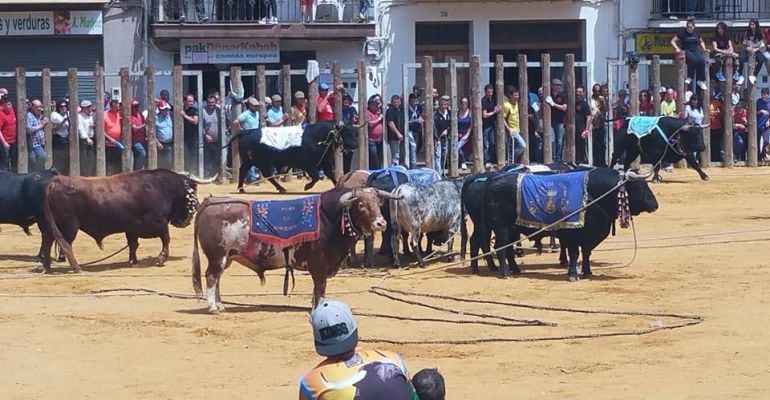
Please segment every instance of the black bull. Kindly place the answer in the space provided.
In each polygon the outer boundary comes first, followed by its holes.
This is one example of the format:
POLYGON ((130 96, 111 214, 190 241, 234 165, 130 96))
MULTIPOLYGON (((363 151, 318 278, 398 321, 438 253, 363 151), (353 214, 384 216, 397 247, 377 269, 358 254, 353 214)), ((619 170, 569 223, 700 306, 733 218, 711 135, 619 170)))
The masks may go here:
MULTIPOLYGON (((586 209, 584 227, 576 229, 564 229, 555 231, 563 247, 567 249, 569 260, 568 275, 571 281, 577 279, 577 263, 578 251, 582 250, 583 256, 582 271, 585 276, 590 276, 590 253, 608 236, 611 227, 618 214, 618 184, 622 179, 622 172, 604 168, 598 168, 589 172, 587 187, 589 199, 596 199, 608 192, 610 193, 594 204, 586 209)), ((500 248, 517 240, 521 233, 534 233, 535 229, 516 226, 514 223, 518 215, 515 195, 517 187, 517 173, 495 180, 488 181, 483 187, 483 212, 479 215, 470 214, 474 224, 474 231, 485 232, 490 230, 494 232, 501 277, 505 278, 512 274, 521 274, 512 252, 500 248)), ((654 212, 658 207, 658 203, 648 185, 640 176, 629 172, 631 178, 624 185, 628 194, 629 208, 632 215, 638 215, 644 212, 654 212)), ((489 237, 478 237, 477 245, 484 240, 488 241, 489 237)))
POLYGON ((239 154, 241 161, 238 184, 238 189, 242 194, 245 177, 252 166, 256 167, 280 193, 285 193, 286 189, 278 183, 273 176, 273 171, 287 167, 301 169, 311 177, 311 182, 305 185, 304 190, 308 190, 313 187, 320 178, 318 171, 319 166, 335 185, 333 166, 333 159, 337 146, 341 146, 345 150, 356 150, 358 146, 358 134, 356 126, 349 124, 336 124, 332 121, 322 121, 315 124, 307 125, 304 129, 301 147, 293 147, 283 150, 277 150, 261 143, 261 129, 245 130, 234 136, 232 140, 239 139, 239 154))
MULTIPOLYGON (((19 175, 7 172, 0 172, 0 224, 11 224, 20 226, 27 235, 31 235, 28 227, 37 223, 44 240, 48 237, 47 225, 43 210, 43 204, 45 189, 51 178, 59 174, 54 168, 45 171, 19 175)), ((42 243, 37 257, 42 260, 42 243)))
POLYGON ((666 139, 656 130, 640 139, 635 135, 627 133, 629 120, 626 120, 615 136, 615 141, 611 163, 612 167, 618 162, 623 165, 625 170, 629 169, 631 163, 640 155, 642 163, 652 163, 654 167, 653 182, 658 182, 662 179, 659 174, 661 163, 676 163, 683 159, 687 160, 688 165, 696 170, 702 180, 709 180, 708 176, 702 169, 698 159, 697 154, 705 149, 702 134, 701 126, 689 123, 682 119, 671 117, 660 117, 658 124, 666 138, 666 139))

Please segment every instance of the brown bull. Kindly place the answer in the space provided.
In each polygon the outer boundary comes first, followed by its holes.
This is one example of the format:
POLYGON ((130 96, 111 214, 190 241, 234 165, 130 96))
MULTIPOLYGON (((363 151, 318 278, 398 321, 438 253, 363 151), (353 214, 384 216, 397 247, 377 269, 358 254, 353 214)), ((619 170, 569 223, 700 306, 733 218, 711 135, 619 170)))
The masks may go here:
MULTIPOLYGON (((136 252, 139 238, 161 238, 162 249, 159 255, 159 265, 163 264, 168 257, 169 234, 168 223, 178 227, 189 226, 198 205, 196 191, 198 183, 211 183, 214 179, 202 180, 188 174, 183 175, 164 169, 130 172, 102 178, 90 178, 59 176, 52 178, 45 190, 44 213, 53 237, 66 256, 73 271, 81 270, 71 246, 79 230, 94 238, 101 249, 104 237, 118 233, 125 233, 129 250, 129 264, 138 264, 136 252)), ((47 240, 43 245, 43 265, 46 272, 50 272, 50 251, 53 240, 47 240)))
POLYGON ((363 188, 367 186, 367 182, 370 176, 370 172, 366 170, 355 170, 357 171, 352 171, 342 176, 338 182, 337 181, 336 187, 341 188, 343 187, 352 189, 359 188, 363 188))
POLYGON ((255 271, 264 285, 265 280, 264 271, 284 268, 288 271, 292 268, 310 272, 314 285, 312 305, 316 305, 325 294, 327 278, 334 276, 345 258, 360 236, 370 235, 375 231, 383 231, 386 227, 386 222, 380 213, 382 198, 393 198, 392 194, 374 189, 357 189, 335 188, 321 194, 319 228, 320 238, 281 250, 269 244, 254 241, 250 236, 250 206, 248 201, 226 198, 206 198, 200 206, 195 222, 194 235, 192 279, 196 295, 202 296, 200 258, 198 252, 199 243, 208 261, 206 273, 206 301, 209 312, 216 313, 223 310, 219 287, 219 283, 224 270, 235 261, 255 271))

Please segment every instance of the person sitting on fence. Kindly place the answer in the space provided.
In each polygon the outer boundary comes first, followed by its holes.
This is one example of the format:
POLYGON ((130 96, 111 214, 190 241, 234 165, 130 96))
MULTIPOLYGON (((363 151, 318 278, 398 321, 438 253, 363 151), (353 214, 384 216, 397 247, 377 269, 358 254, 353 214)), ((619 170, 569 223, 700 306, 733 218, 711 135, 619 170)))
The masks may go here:
POLYGON ((83 99, 80 103, 80 111, 78 114, 78 135, 80 140, 79 145, 80 167, 80 172, 81 176, 95 176, 95 158, 94 135, 94 131, 95 127, 94 122, 93 105, 91 101, 83 99))
POLYGON ((449 134, 451 123, 451 113, 449 109, 449 96, 444 95, 440 97, 438 107, 434 114, 434 168, 439 174, 443 176, 443 171, 445 164, 447 153, 447 139, 449 134))
POLYGON ((437 369, 426 368, 426 369, 421 370, 414 375, 411 381, 419 400, 444 400, 446 395, 446 391, 444 378, 437 369))
POLYGON ((7 90, 0 88, 6 92, 0 94, 0 169, 11 172, 16 170, 17 160, 17 130, 16 113, 10 100, 7 94, 7 90))
POLYGON ((730 58, 733 65, 733 81, 739 85, 743 83, 743 78, 740 73, 740 63, 739 56, 734 50, 731 38, 727 25, 721 20, 716 26, 714 38, 712 42, 714 56, 716 60, 717 66, 716 78, 721 82, 725 82, 724 69, 725 64, 730 58))
POLYGON ((55 110, 51 112, 51 122, 53 126, 53 133, 52 137, 53 147, 53 166, 61 173, 65 175, 69 175, 69 127, 70 123, 69 118, 70 113, 67 101, 61 101, 56 105, 55 110))
POLYGON ((743 36, 744 56, 744 62, 748 67, 748 55, 752 53, 755 57, 756 63, 753 71, 748 71, 749 75, 749 81, 752 85, 756 83, 756 77, 765 63, 770 61, 770 53, 768 50, 768 44, 764 37, 758 21, 757 19, 751 19, 747 29, 743 36))
POLYGON ((646 89, 640 91, 639 96, 639 115, 646 116, 654 116, 654 111, 655 105, 651 97, 650 91, 646 89))
POLYGON ((701 36, 695 32, 695 21, 688 18, 685 30, 677 34, 672 38, 671 43, 677 54, 677 57, 684 57, 687 65, 687 74, 686 85, 690 85, 695 77, 698 86, 703 90, 707 88, 705 80, 705 68, 708 62, 704 54, 707 50, 704 42, 701 36))
POLYGON ((173 118, 170 112, 171 107, 165 100, 160 100, 157 104, 158 114, 155 119, 156 133, 156 144, 158 151, 158 167, 161 168, 173 169, 173 118))
POLYGON ((45 133, 44 128, 51 122, 43 115, 43 107, 40 100, 36 99, 31 102, 31 107, 27 115, 26 131, 27 135, 29 167, 29 171, 41 171, 45 169, 45 162, 47 156, 45 146, 45 133))
POLYGON ((405 364, 398 354, 386 351, 366 349, 358 347, 358 334, 356 322, 350 309, 345 303, 333 300, 323 300, 312 312, 310 317, 316 353, 327 358, 301 376, 299 382, 299 400, 337 399, 342 400, 364 399, 371 400, 383 399, 394 400, 417 400, 417 396, 409 380, 405 364))
POLYGON ((740 161, 746 161, 746 153, 748 140, 746 131, 748 122, 747 113, 744 102, 740 101, 736 106, 733 113, 733 158, 735 162, 740 161))
POLYGON ((120 112, 121 110, 120 103, 116 98, 110 101, 110 110, 104 114, 105 153, 106 159, 106 167, 107 175, 112 175, 118 173, 121 169, 121 153, 122 145, 117 144, 121 141, 121 117, 120 112))

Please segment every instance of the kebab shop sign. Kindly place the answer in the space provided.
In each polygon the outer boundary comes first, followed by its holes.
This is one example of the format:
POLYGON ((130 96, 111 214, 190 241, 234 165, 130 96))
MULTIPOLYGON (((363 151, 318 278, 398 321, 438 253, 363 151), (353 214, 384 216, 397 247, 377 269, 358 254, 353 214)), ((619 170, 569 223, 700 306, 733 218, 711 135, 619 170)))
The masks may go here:
POLYGON ((212 39, 188 40, 182 39, 180 43, 180 56, 182 64, 230 64, 253 63, 262 64, 280 62, 278 39, 212 39))

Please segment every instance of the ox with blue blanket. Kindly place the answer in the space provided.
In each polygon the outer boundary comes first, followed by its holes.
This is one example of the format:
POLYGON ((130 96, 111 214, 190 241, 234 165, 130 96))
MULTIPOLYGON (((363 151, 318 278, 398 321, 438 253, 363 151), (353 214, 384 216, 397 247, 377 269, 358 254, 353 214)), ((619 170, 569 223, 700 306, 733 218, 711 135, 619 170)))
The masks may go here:
POLYGON ((550 175, 520 174, 518 180, 516 197, 518 206, 516 225, 539 229, 555 223, 549 230, 583 228, 585 220, 585 210, 575 212, 586 206, 588 196, 586 188, 588 172, 575 172, 574 173, 550 175), (556 222, 573 213, 570 217, 563 221, 556 223, 556 222))

